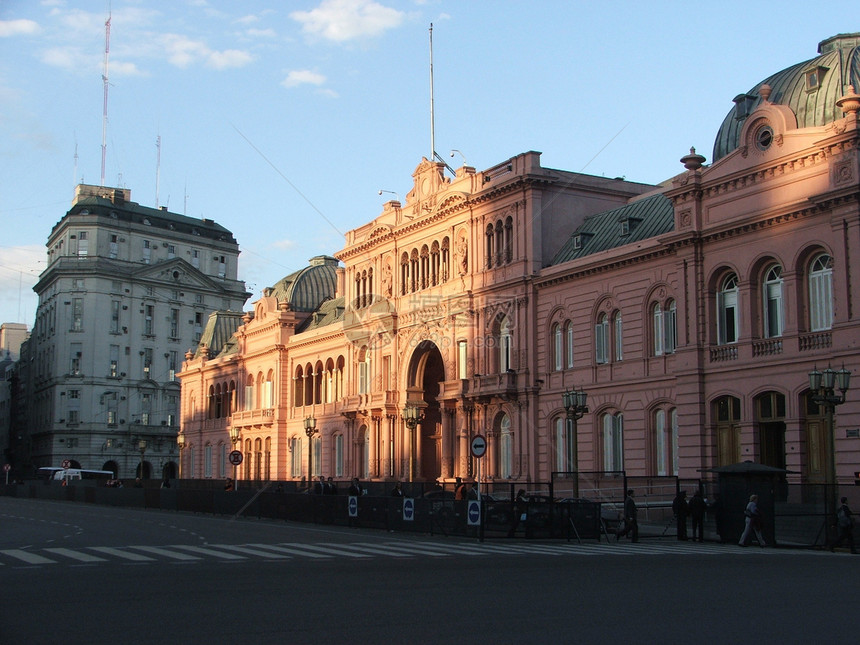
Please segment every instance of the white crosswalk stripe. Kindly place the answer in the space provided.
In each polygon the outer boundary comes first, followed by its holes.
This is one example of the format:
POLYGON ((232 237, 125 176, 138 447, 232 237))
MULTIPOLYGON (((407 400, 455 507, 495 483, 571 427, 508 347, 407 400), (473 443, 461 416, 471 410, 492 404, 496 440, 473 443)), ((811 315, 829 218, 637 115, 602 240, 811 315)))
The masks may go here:
MULTIPOLYGON (((131 545, 120 547, 83 547, 79 549, 56 547, 10 549, 0 550, 0 566, 31 566, 84 563, 96 565, 119 561, 144 564, 167 560, 188 563, 211 561, 296 560, 329 560, 337 558, 368 560, 375 558, 425 558, 482 556, 487 557, 574 556, 603 557, 612 556, 637 557, 660 555, 710 555, 748 557, 790 556, 800 551, 785 549, 739 548, 730 544, 702 543, 681 543, 664 541, 618 542, 564 542, 556 543, 518 542, 514 543, 409 539, 382 541, 307 543, 286 542, 273 544, 254 543, 234 545, 224 544, 188 545, 176 544, 161 546, 131 545)), ((828 557, 833 557, 828 551, 816 550, 802 553, 828 557)))

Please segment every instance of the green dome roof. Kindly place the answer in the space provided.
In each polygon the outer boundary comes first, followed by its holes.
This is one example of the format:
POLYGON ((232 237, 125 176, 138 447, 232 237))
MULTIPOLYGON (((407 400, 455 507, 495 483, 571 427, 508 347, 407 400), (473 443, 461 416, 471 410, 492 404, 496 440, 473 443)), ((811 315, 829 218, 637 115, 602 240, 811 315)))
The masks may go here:
POLYGON ((322 302, 335 296, 337 278, 336 273, 339 261, 333 257, 321 255, 310 259, 309 266, 285 277, 269 289, 268 295, 276 297, 278 301, 288 301, 293 311, 308 312, 316 310, 322 302))
POLYGON ((788 106, 795 114, 799 128, 823 126, 844 117, 842 110, 836 106, 836 101, 848 92, 848 84, 860 90, 860 32, 836 35, 821 42, 818 48, 819 56, 781 71, 756 84, 750 91, 734 98, 735 106, 725 118, 719 130, 715 141, 712 161, 717 161, 737 148, 746 116, 752 113, 762 101, 759 90, 765 83, 773 89, 769 98, 771 103, 788 106))

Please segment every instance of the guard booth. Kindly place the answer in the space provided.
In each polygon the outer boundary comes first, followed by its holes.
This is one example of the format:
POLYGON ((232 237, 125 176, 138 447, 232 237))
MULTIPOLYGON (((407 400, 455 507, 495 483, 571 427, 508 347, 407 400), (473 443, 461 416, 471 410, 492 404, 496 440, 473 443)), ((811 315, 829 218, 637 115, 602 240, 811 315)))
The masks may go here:
POLYGON ((771 547, 777 543, 775 532, 775 504, 785 495, 785 476, 789 471, 752 462, 744 462, 711 469, 704 471, 717 474, 719 486, 719 501, 709 500, 715 515, 718 532, 723 542, 738 543, 745 527, 745 518, 744 511, 752 494, 758 495, 757 505, 762 515, 762 533, 766 543, 771 547))

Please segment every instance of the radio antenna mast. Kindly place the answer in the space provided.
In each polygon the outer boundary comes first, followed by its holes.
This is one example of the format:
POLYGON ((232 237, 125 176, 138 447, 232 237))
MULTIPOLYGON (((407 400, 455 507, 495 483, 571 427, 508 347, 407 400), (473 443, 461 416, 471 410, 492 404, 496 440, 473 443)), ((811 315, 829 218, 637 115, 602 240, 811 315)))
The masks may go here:
POLYGON ((155 203, 156 209, 160 207, 159 200, 159 191, 160 169, 161 140, 161 137, 159 133, 156 140, 157 156, 156 179, 156 190, 155 203))
POLYGON ((434 105, 434 91, 433 68, 433 42, 432 38, 433 26, 430 22, 429 34, 430 56, 430 104, 431 150, 430 159, 435 162, 436 157, 435 144, 435 128, 434 105))
POLYGON ((108 107, 108 96, 109 80, 108 76, 110 31, 111 15, 109 12, 109 16, 105 23, 105 43, 103 79, 104 91, 103 114, 102 140, 101 153, 101 186, 105 186, 106 137, 108 107))

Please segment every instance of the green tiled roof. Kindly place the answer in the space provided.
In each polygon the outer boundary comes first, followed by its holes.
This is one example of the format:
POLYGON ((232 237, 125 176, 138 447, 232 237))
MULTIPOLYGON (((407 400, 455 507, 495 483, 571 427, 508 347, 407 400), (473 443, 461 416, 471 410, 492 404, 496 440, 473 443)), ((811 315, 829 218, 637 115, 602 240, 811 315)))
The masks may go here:
POLYGON ((234 333, 243 323, 243 312, 216 311, 211 314, 203 331, 194 357, 200 356, 201 348, 205 345, 208 349, 209 358, 231 353, 231 348, 235 351, 234 333))
POLYGON ((334 297, 336 288, 338 260, 333 257, 322 255, 311 258, 308 266, 283 278, 270 288, 269 295, 275 297, 280 301, 288 301, 292 310, 300 312, 312 312, 324 301, 334 297))
POLYGON ((342 324, 344 319, 345 305, 345 297, 340 297, 327 300, 322 303, 317 310, 297 327, 297 333, 308 331, 328 326, 334 324, 342 324))
POLYGON ((773 88, 769 99, 771 103, 788 106, 795 113, 799 128, 824 126, 845 116, 835 102, 847 93, 847 86, 852 83, 856 90, 860 90, 860 33, 839 34, 819 43, 819 56, 783 70, 761 81, 746 93, 735 98, 735 106, 726 116, 719 130, 715 141, 712 161, 716 161, 738 148, 740 135, 747 114, 751 113, 761 102, 759 91, 763 83, 773 88), (817 71, 818 88, 808 86, 807 73, 817 71))
POLYGON ((661 193, 643 198, 622 207, 587 217, 581 226, 574 231, 570 238, 556 255, 551 264, 554 265, 663 234, 674 230, 674 211, 671 201, 661 193))

